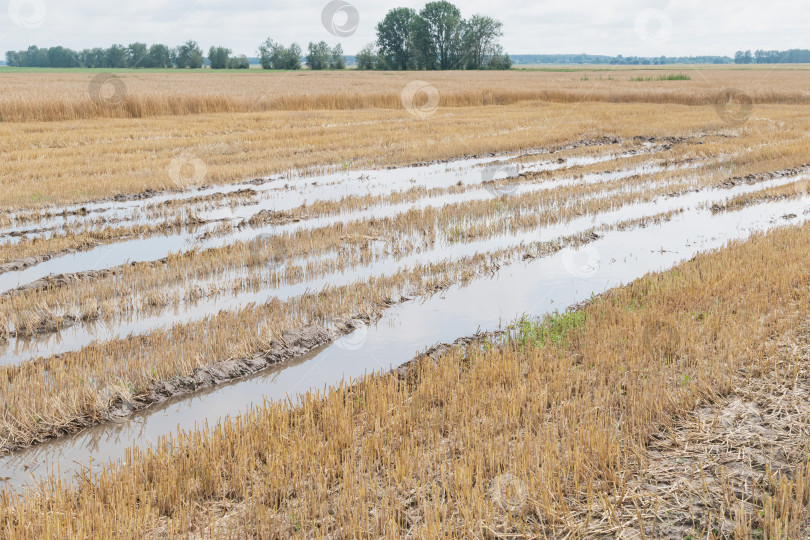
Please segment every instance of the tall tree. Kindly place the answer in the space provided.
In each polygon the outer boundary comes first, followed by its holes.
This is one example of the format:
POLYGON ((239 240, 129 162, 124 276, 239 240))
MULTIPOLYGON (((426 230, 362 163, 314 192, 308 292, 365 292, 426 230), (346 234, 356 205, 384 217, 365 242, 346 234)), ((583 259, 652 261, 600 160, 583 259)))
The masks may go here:
POLYGON ((283 69, 294 70, 301 69, 301 61, 302 51, 300 46, 296 43, 292 43, 283 53, 283 69))
POLYGON ((25 51, 21 51, 20 56, 21 65, 32 67, 49 67, 48 49, 41 49, 34 45, 32 45, 25 51))
POLYGON ((345 59, 342 47, 339 43, 331 50, 329 61, 329 68, 339 70, 345 68, 345 59))
POLYGON ((106 50, 105 67, 110 68, 127 68, 127 56, 126 49, 121 45, 113 45, 106 50))
POLYGON ((17 67, 22 65, 21 55, 19 51, 6 51, 5 56, 7 65, 13 67, 17 67))
POLYGON ((103 48, 97 47, 91 50, 91 56, 90 56, 93 60, 93 65, 87 67, 100 68, 105 67, 106 63, 106 52, 103 48))
POLYGON ((289 49, 269 38, 259 47, 260 63, 264 69, 288 69, 293 70, 301 68, 301 49, 299 45, 295 43, 291 44, 289 49))
POLYGON ((48 58, 48 63, 50 67, 67 68, 72 68, 79 67, 79 59, 77 54, 73 51, 60 46, 58 46, 49 48, 47 52, 48 58))
POLYGON ((369 44, 360 51, 356 56, 356 64, 358 70, 370 70, 381 69, 381 57, 376 49, 374 44, 369 44))
POLYGON ((459 69, 461 60, 461 41, 462 19, 459 9, 451 3, 444 0, 427 3, 420 12, 415 29, 419 45, 423 48, 422 53, 424 58, 434 57, 439 69, 459 69))
POLYGON ((190 40, 177 48, 176 53, 176 66, 179 68, 186 68, 197 69, 202 67, 203 55, 202 49, 199 46, 195 41, 190 40))
POLYGON ((499 70, 507 70, 511 69, 513 62, 510 56, 504 52, 500 45, 496 45, 493 54, 485 62, 483 67, 486 69, 499 70))
POLYGON ((260 64, 263 69, 274 69, 276 64, 278 61, 278 51, 280 47, 270 38, 269 38, 260 45, 258 50, 259 54, 260 64))
POLYGON ((497 53, 497 38, 502 37, 502 23, 489 17, 478 15, 474 15, 463 23, 463 39, 464 61, 466 69, 481 69, 492 56, 497 53))
POLYGON ((380 53, 385 60, 386 66, 393 70, 406 70, 413 66, 414 55, 411 34, 414 21, 417 15, 414 9, 401 7, 390 10, 376 27, 377 33, 377 42, 380 53))
POLYGON ((212 46, 209 50, 208 58, 209 58, 211 69, 224 69, 228 68, 231 51, 232 50, 224 47, 216 47, 212 46))
POLYGON ((150 67, 163 69, 171 67, 172 62, 172 57, 171 52, 168 46, 161 44, 153 44, 149 50, 148 58, 150 67))
POLYGON ((306 57, 306 63, 309 68, 313 70, 321 70, 326 69, 329 65, 331 51, 326 42, 322 41, 315 43, 310 42, 308 45, 308 53, 306 57))
POLYGON ((753 56, 750 50, 746 50, 744 54, 744 62, 745 64, 749 64, 753 63, 753 56))
MULTIPOLYGON (((418 16, 412 21, 411 30, 411 42, 413 47, 414 59, 414 68, 422 70, 434 70, 439 68, 438 57, 435 46, 426 21, 422 17, 418 16)), ((385 59, 381 54, 380 58, 385 64, 385 59)))
POLYGON ((228 63, 228 69, 250 69, 250 64, 249 59, 244 55, 240 55, 233 57, 229 58, 228 63))
POLYGON ((128 68, 145 67, 151 67, 143 63, 148 56, 148 48, 146 44, 137 42, 127 46, 126 51, 126 63, 128 68))

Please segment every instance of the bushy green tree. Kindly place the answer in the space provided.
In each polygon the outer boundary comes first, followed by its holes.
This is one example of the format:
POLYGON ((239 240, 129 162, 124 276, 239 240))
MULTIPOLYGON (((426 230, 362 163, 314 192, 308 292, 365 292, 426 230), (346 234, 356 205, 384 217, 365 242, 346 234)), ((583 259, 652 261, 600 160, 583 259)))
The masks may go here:
POLYGON ((287 48, 280 44, 268 38, 259 48, 260 63, 264 69, 282 69, 295 70, 301 68, 301 56, 302 52, 300 46, 294 42, 287 48))
POLYGON ((462 43, 464 53, 464 68, 469 69, 482 69, 498 51, 497 38, 502 37, 502 23, 486 16, 474 15, 469 19, 463 22, 462 43))
POLYGON ((71 68, 80 67, 79 56, 73 51, 60 46, 55 47, 52 47, 47 50, 48 62, 48 67, 71 68))
POLYGON ((309 42, 308 47, 308 53, 306 57, 306 65, 312 70, 322 70, 328 68, 330 58, 331 50, 325 41, 321 41, 318 43, 309 42))
POLYGON ((395 70, 416 69, 434 70, 439 69, 508 69, 512 62, 503 52, 497 40, 502 36, 502 23, 490 17, 475 15, 466 20, 462 18, 460 10, 453 4, 445 0, 428 2, 418 13, 408 7, 391 9, 377 26, 377 45, 379 49, 378 58, 374 59, 373 49, 366 48, 358 54, 358 69, 386 68, 395 70))
POLYGON ((90 68, 102 68, 106 67, 106 57, 104 49, 100 48, 94 48, 92 49, 85 49, 78 53, 80 63, 83 67, 90 68))
POLYGON ((21 51, 20 55, 21 65, 32 67, 50 67, 49 63, 50 61, 48 55, 48 49, 41 49, 36 46, 31 46, 25 51, 21 51))
POLYGON ((146 44, 137 42, 131 44, 126 47, 126 66, 130 68, 145 67, 151 67, 148 63, 147 56, 148 58, 148 48, 146 44))
POLYGON ((410 8, 394 8, 387 13, 384 18, 377 26, 377 43, 379 47, 379 53, 383 58, 388 69, 397 70, 406 70, 412 68, 414 64, 414 57, 413 44, 411 38, 412 27, 417 16, 416 12, 410 8))
POLYGON ((460 69, 463 54, 461 50, 462 18, 459 9, 454 5, 444 0, 429 2, 419 13, 419 23, 415 28, 419 36, 418 42, 424 47, 423 54, 426 58, 432 58, 429 65, 436 65, 440 70, 460 69))
POLYGON ((231 51, 232 50, 224 47, 218 47, 212 46, 209 50, 208 56, 211 69, 224 69, 228 68, 231 51))
POLYGON ((278 51, 280 46, 274 42, 270 37, 264 42, 258 48, 260 64, 263 69, 273 69, 278 59, 278 51))
POLYGON ((498 46, 495 53, 484 63, 483 67, 484 69, 499 70, 510 70, 513 64, 511 57, 503 52, 500 46, 498 46))
POLYGON ((370 70, 383 69, 384 65, 384 61, 377 50, 374 44, 369 44, 360 51, 356 56, 357 70, 370 70))
POLYGON ((6 51, 5 56, 6 62, 8 66, 14 67, 18 67, 22 65, 21 55, 19 51, 6 51))
POLYGON ((149 67, 163 69, 171 67, 172 63, 172 56, 170 48, 168 46, 161 44, 154 44, 149 48, 148 59, 149 67))
POLYGON ((284 52, 283 57, 283 61, 284 69, 293 70, 301 69, 302 65, 301 63, 302 51, 300 46, 296 43, 292 43, 284 52))
POLYGON ((745 64, 749 64, 753 63, 753 56, 751 51, 747 50, 744 54, 744 62, 745 64))
POLYGON ((313 70, 334 69, 344 69, 345 65, 345 60, 340 43, 332 49, 326 42, 322 41, 318 43, 308 43, 308 52, 306 56, 306 63, 309 68, 313 70))
POLYGON ((238 56, 230 58, 228 62, 228 69, 250 69, 250 64, 249 59, 244 55, 238 55, 238 56))
POLYGON ((105 51, 105 67, 110 68, 127 68, 127 55, 126 48, 122 45, 113 45, 105 51))
POLYGON ((340 70, 345 68, 345 59, 342 47, 339 43, 333 48, 331 49, 329 61, 329 69, 340 70))
POLYGON ((175 56, 175 63, 176 67, 181 68, 199 69, 202 65, 203 59, 203 52, 202 50, 195 41, 190 40, 176 48, 175 56))

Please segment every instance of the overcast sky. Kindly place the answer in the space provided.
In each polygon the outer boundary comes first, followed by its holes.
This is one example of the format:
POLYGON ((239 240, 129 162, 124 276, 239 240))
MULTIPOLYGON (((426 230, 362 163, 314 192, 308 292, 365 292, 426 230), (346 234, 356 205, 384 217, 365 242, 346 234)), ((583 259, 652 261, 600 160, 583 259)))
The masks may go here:
MULTIPOLYGON (((325 26, 322 20, 325 8, 338 6, 323 0, 282 1, 267 0, 0 0, 0 52, 22 49, 34 44, 41 47, 59 45, 79 49, 138 41, 174 45, 193 38, 206 50, 211 45, 226 45, 237 53, 255 57, 258 44, 268 37, 284 43, 298 42, 305 48, 307 42, 324 40, 332 45, 341 43, 346 54, 353 54, 374 39, 374 26, 390 8, 403 5, 419 9, 424 1, 332 0, 346 3, 325 26)), ((807 0, 614 0, 569 0, 541 1, 519 0, 455 1, 464 16, 479 13, 501 20, 504 25, 503 43, 508 53, 580 53, 637 56, 732 55, 737 49, 771 49, 810 48, 810 11, 807 0)))

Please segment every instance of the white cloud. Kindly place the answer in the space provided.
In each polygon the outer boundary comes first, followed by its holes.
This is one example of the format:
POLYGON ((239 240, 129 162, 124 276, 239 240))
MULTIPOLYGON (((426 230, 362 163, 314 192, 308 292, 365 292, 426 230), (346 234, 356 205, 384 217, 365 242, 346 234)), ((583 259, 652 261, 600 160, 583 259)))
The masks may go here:
MULTIPOLYGON (((655 56, 666 55, 732 54, 739 49, 768 49, 809 48, 810 11, 802 0, 733 0, 709 2, 702 0, 569 0, 565 2, 541 2, 525 0, 503 0, 499 2, 474 0, 456 2, 463 14, 482 13, 504 21, 503 43, 509 53, 581 53, 655 56), (650 9, 658 10, 672 21, 671 31, 664 42, 642 39, 636 30, 637 14, 650 9)), ((347 53, 353 53, 374 39, 374 27, 389 8, 403 5, 419 9, 425 2, 407 1, 382 4, 368 0, 349 0, 361 15, 358 29, 352 36, 340 39, 329 33, 321 23, 321 12, 327 1, 230 0, 119 0, 115 2, 95 0, 0 0, 17 10, 21 3, 24 15, 34 13, 33 2, 46 5, 47 12, 40 24, 30 28, 20 27, 6 9, 0 10, 0 51, 21 49, 33 44, 44 46, 62 45, 77 49, 138 41, 177 44, 193 38, 205 48, 217 44, 226 45, 236 52, 254 56, 259 43, 268 37, 286 43, 297 41, 304 47, 308 41, 325 40, 332 44, 340 42, 347 53)))

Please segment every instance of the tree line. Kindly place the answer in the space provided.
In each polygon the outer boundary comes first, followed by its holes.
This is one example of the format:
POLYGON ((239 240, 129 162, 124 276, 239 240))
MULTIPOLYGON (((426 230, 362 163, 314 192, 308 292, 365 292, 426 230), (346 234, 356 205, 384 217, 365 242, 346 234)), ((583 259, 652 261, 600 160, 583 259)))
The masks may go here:
POLYGON ((654 57, 625 56, 621 55, 613 56, 578 54, 559 54, 555 55, 513 55, 514 64, 588 64, 611 65, 656 65, 679 64, 725 64, 730 63, 734 60, 727 56, 695 56, 673 57, 664 56, 654 57))
POLYGON ((734 62, 738 64, 764 64, 787 63, 810 63, 810 50, 804 49, 792 49, 787 51, 767 50, 758 50, 752 53, 750 50, 744 51, 737 51, 734 58, 734 62))
MULTIPOLYGON (((503 35, 501 22, 486 16, 474 15, 467 19, 463 18, 459 9, 447 0, 428 2, 418 13, 412 8, 397 8, 390 10, 376 28, 377 40, 358 53, 356 60, 358 69, 415 70, 488 69, 510 69, 512 62, 497 40, 503 35)), ((98 48, 75 51, 61 46, 46 48, 30 47, 26 50, 6 52, 6 61, 11 67, 93 68, 200 68, 206 63, 203 51, 195 41, 188 41, 182 45, 172 48, 163 44, 148 45, 137 42, 126 46, 118 44, 105 49, 98 48)), ((296 42, 286 46, 267 38, 258 48, 260 63, 263 69, 302 69, 302 58, 310 69, 345 69, 346 61, 341 45, 331 47, 324 41, 308 43, 306 54, 296 42)), ((209 49, 207 59, 212 69, 248 69, 251 62, 243 55, 233 57, 231 49, 214 45, 209 49)))
POLYGON ((7 65, 15 67, 96 68, 201 68, 204 62, 204 53, 195 41, 188 41, 177 47, 171 48, 163 44, 146 45, 138 42, 127 45, 115 44, 108 48, 95 48, 76 51, 60 46, 41 48, 30 46, 27 50, 6 52, 7 65))
MULTIPOLYGON (((173 49, 163 44, 147 45, 143 43, 133 43, 126 46, 117 44, 105 49, 98 48, 76 51, 60 46, 45 48, 33 46, 21 51, 7 51, 6 56, 7 65, 14 67, 82 68, 155 68, 200 69, 207 61, 212 69, 248 69, 251 61, 244 55, 233 56, 231 49, 220 46, 211 46, 206 57, 201 47, 194 41, 189 41, 173 49)), ((259 46, 259 60, 263 69, 300 69, 302 65, 302 51, 300 46, 293 42, 288 48, 269 39, 259 46)), ((344 69, 346 64, 341 46, 330 47, 325 41, 308 44, 308 53, 304 58, 309 69, 344 69)))
POLYGON ((501 22, 486 16, 474 15, 467 19, 462 18, 459 8, 447 1, 441 0, 428 3, 418 12, 411 8, 401 7, 390 10, 376 27, 377 40, 360 51, 356 57, 358 69, 411 70, 503 69, 509 69, 513 63, 497 40, 503 35, 501 22))

